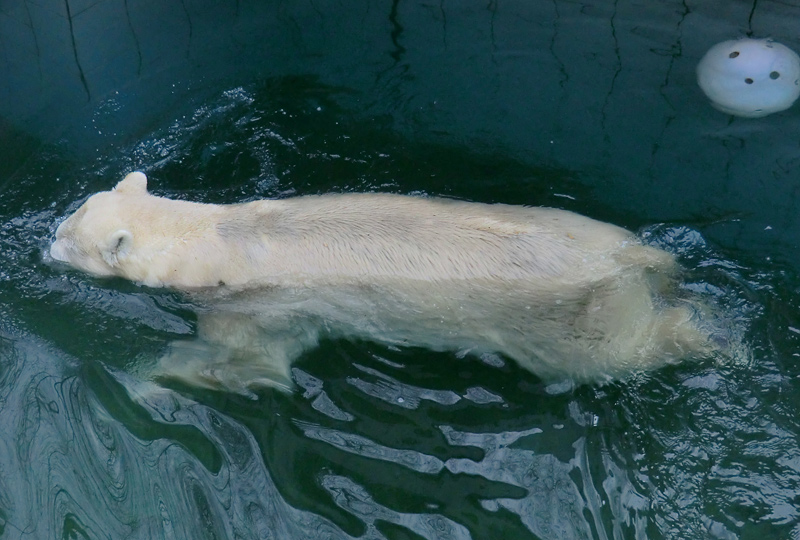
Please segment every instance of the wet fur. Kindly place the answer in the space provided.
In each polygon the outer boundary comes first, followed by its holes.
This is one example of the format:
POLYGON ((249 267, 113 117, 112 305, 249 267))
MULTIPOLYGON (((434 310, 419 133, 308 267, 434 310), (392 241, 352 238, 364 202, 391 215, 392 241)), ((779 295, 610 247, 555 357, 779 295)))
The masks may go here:
POLYGON ((112 191, 96 194, 59 227, 51 252, 54 258, 96 275, 117 275, 146 285, 184 290, 199 304, 198 341, 175 344, 161 362, 159 372, 197 384, 243 391, 254 382, 291 387, 290 363, 324 337, 367 339, 389 344, 422 346, 435 350, 502 354, 545 379, 604 380, 714 350, 707 333, 698 327, 699 305, 669 300, 668 288, 677 265, 665 251, 642 245, 624 229, 561 210, 485 204, 384 194, 323 195, 231 205, 210 205, 155 197, 146 191, 146 177, 133 172, 112 191))

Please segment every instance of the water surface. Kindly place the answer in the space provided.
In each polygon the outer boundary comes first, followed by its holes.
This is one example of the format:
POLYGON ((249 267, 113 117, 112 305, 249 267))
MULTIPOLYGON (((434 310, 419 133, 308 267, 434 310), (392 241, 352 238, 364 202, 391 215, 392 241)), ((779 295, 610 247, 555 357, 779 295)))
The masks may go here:
POLYGON ((5 538, 476 538, 800 538, 799 296, 798 108, 754 121, 732 118, 711 109, 694 82, 694 65, 711 44, 743 35, 770 36, 800 51, 793 26, 800 9, 780 2, 492 2, 485 4, 374 2, 68 2, 53 8, 26 3, 0 7, 0 420, 0 535, 5 538), (515 364, 357 342, 325 342, 295 364, 293 395, 263 388, 252 398, 173 384, 154 385, 137 374, 172 341, 193 336, 197 314, 186 297, 117 280, 94 279, 49 263, 44 254, 58 222, 92 193, 112 187, 127 171, 147 171, 153 193, 175 198, 224 203, 334 191, 380 191, 565 208, 626 227, 680 257, 684 287, 714 302, 743 332, 753 355, 737 361, 690 361, 604 386, 586 385, 558 394, 515 364))

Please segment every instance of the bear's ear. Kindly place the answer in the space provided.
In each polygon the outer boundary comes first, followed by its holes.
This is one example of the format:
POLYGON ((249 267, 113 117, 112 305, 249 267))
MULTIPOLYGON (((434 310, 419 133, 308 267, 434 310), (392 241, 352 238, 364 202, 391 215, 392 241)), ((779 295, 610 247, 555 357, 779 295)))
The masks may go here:
POLYGON ((145 174, 137 171, 129 174, 122 180, 118 183, 114 189, 115 192, 130 194, 143 194, 147 193, 147 178, 145 174))
POLYGON ((116 267, 125 259, 132 249, 133 243, 133 237, 132 233, 124 229, 120 229, 110 235, 107 240, 106 244, 101 251, 102 257, 107 264, 112 267, 116 267))

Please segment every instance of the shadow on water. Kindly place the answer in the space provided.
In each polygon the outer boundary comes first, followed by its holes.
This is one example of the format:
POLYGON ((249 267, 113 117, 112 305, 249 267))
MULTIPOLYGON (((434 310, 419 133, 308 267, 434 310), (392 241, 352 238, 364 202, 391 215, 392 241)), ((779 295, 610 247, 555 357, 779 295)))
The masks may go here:
MULTIPOLYGON (((519 8, 516 20, 497 2, 484 9, 366 3, 350 20, 326 3, 257 8, 239 1, 198 14, 193 4, 165 8, 165 28, 182 30, 174 40, 151 43, 142 36, 136 6, 126 3, 126 69, 151 82, 171 79, 156 53, 178 58, 190 89, 173 94, 113 94, 114 88, 140 88, 104 63, 106 50, 86 52, 80 9, 71 10, 73 36, 62 35, 84 71, 66 91, 86 108, 64 112, 55 137, 20 128, 22 113, 0 124, 0 426, 0 534, 9 538, 754 538, 800 537, 800 468, 799 421, 800 279, 791 243, 797 234, 793 208, 796 144, 788 142, 795 119, 788 112, 772 124, 731 122, 691 100, 691 62, 703 49, 687 37, 709 17, 706 6, 666 3, 637 13, 612 1, 588 7, 561 1, 519 8), (253 398, 171 384, 156 385, 136 375, 172 341, 195 334, 196 308, 181 295, 116 280, 96 280, 51 263, 44 254, 59 220, 94 192, 108 189, 129 170, 146 170, 153 192, 175 198, 224 203, 334 191, 384 191, 565 208, 637 230, 645 241, 676 253, 684 269, 681 286, 706 298, 745 332, 751 359, 690 361, 603 386, 585 385, 559 395, 511 362, 344 341, 326 342, 303 356, 294 367, 295 394, 260 389, 253 398), (267 30, 202 45, 216 16, 240 30, 272 20, 290 52, 275 47, 275 76, 262 56, 245 66, 220 68, 204 85, 191 75, 204 51, 226 60, 250 51, 267 30), (326 48, 342 30, 347 53, 323 69, 326 48), (374 50, 359 41, 373 22, 382 34, 374 50), (159 102, 162 107, 139 121, 135 102, 159 102), (633 44, 647 52, 648 65, 634 63, 633 44), (567 45, 576 36, 586 37, 589 51, 567 45), (527 73, 538 70, 535 101, 527 73), (288 69, 297 50, 302 68, 288 69), (641 80, 660 91, 644 95, 641 80), (361 60, 369 67, 348 73, 361 60)), ((744 12, 750 31, 765 25, 749 4, 744 12)), ((728 21, 716 21, 707 31, 716 35, 737 29, 728 21)), ((39 85, 51 76, 43 64, 39 85)))

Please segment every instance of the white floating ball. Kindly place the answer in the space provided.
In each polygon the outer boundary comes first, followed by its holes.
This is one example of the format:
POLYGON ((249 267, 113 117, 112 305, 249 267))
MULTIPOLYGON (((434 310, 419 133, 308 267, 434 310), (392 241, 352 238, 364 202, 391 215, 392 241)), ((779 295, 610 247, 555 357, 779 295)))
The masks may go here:
POLYGON ((713 46, 703 57, 697 67, 698 84, 711 101, 713 106, 723 112, 744 117, 757 118, 789 108, 800 95, 800 57, 788 47, 768 39, 746 39, 726 41, 713 46))

